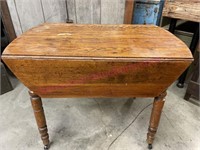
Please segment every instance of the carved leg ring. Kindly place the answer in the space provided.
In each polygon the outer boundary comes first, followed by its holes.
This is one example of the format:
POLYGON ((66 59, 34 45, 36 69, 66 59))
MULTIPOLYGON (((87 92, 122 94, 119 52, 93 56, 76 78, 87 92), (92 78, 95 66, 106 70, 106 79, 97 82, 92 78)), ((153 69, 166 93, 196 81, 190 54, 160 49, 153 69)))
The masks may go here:
POLYGON ((150 121, 148 130, 147 137, 148 148, 151 149, 152 149, 152 145, 155 137, 155 133, 156 134, 160 119, 162 111, 163 105, 164 107, 165 97, 167 93, 165 92, 164 92, 157 97, 155 97, 153 105, 153 109, 152 109, 150 121))
POLYGON ((45 116, 44 111, 42 106, 42 102, 40 97, 33 92, 31 91, 29 91, 29 95, 30 95, 31 102, 35 117, 37 124, 41 137, 42 140, 44 145, 44 149, 48 149, 49 147, 50 142, 49 141, 48 129, 47 128, 45 116))

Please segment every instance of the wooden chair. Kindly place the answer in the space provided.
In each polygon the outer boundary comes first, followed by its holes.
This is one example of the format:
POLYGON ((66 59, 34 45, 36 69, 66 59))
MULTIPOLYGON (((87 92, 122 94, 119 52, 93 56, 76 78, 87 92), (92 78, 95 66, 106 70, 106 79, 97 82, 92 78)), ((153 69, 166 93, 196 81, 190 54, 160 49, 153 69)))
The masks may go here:
POLYGON ((186 93, 184 97, 185 100, 189 100, 191 98, 189 97, 194 97, 198 99, 199 101, 199 91, 200 87, 199 76, 199 57, 200 47, 198 46, 197 50, 197 54, 195 56, 194 67, 192 71, 193 73, 192 77, 188 85, 186 93))

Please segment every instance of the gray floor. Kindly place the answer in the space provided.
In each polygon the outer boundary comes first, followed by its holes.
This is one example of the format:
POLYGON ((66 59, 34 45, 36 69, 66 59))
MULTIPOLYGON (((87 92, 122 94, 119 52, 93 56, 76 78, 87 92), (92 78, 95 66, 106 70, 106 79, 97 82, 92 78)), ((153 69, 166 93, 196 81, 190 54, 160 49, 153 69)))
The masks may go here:
MULTIPOLYGON (((80 99, 64 98, 66 99, 43 99, 43 102, 49 130, 50 140, 52 141, 51 150, 133 150, 143 150, 147 149, 146 138, 146 134, 148 126, 153 99, 148 99, 138 98, 134 99, 130 98, 112 99, 90 99, 86 98, 80 99)), ((186 89, 179 89, 173 84, 169 89, 159 128, 156 137, 154 144, 154 150, 200 150, 200 107, 182 99, 186 89)), ((0 150, 42 150, 42 144, 37 129, 26 88, 20 82, 15 82, 15 90, 0 96, 0 115, 1 119, 0 128, 0 150)))

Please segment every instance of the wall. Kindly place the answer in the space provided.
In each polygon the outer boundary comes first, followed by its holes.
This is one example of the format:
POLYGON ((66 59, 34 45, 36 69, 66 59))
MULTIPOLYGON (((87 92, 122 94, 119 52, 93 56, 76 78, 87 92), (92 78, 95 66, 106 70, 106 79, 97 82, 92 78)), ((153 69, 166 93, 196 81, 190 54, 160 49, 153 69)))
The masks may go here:
POLYGON ((18 36, 29 29, 42 23, 47 22, 66 22, 67 16, 67 9, 69 13, 69 19, 73 19, 74 23, 85 24, 123 24, 125 4, 125 0, 7 0, 8 5, 11 16, 15 30, 16 34, 18 36))

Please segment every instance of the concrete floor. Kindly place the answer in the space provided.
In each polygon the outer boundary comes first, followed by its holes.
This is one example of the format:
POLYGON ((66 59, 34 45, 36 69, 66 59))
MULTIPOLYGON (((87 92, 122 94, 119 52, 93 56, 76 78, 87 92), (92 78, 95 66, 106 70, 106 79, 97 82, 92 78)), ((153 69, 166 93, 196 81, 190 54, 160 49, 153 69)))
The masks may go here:
MULTIPOLYGON (((136 99, 129 98, 96 99, 81 98, 81 99, 69 98, 63 99, 43 99, 43 103, 46 115, 51 142, 51 150, 135 150, 143 150, 147 149, 146 136, 152 105, 153 99, 136 98, 136 99)), ((178 89, 174 84, 168 89, 168 94, 159 127, 154 144, 154 150, 200 150, 200 110, 199 106, 193 104, 193 103, 183 100, 185 89, 178 89)), ((39 136, 26 87, 18 81, 14 79, 15 89, 12 91, 0 96, 0 115, 1 119, 0 128, 0 150, 42 150, 42 143, 39 136)))

